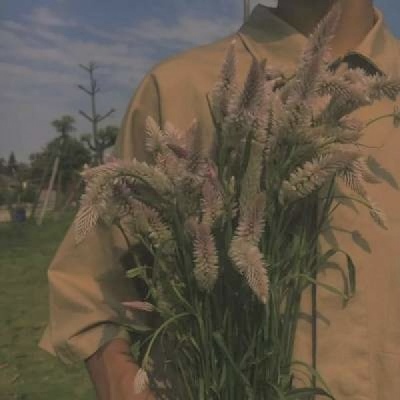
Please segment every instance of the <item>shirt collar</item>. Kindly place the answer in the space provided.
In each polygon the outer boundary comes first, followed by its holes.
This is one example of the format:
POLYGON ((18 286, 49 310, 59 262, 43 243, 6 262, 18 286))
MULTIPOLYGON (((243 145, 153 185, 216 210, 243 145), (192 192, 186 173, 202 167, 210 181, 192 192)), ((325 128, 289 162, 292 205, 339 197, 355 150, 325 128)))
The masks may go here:
MULTIPOLYGON (((269 11, 268 7, 258 4, 254 9, 249 18, 242 26, 238 33, 248 51, 259 60, 265 58, 274 65, 289 73, 293 72, 296 66, 308 39, 293 27, 269 11)), ((375 8, 376 20, 375 24, 357 48, 350 52, 338 61, 344 61, 362 67, 371 73, 377 72, 394 78, 400 76, 400 49, 398 41, 387 28, 381 11, 375 8)))

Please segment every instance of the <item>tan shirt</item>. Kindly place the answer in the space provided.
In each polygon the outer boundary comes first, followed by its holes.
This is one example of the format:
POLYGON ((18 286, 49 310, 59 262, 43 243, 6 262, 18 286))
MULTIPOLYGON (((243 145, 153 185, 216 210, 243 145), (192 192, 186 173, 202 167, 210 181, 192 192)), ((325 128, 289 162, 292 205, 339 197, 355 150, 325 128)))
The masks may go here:
MULTIPOLYGON (((372 155, 379 164, 376 170, 384 183, 368 186, 371 195, 387 213, 389 230, 385 231, 374 225, 364 208, 341 206, 337 209, 331 230, 319 241, 323 250, 337 245, 352 255, 357 268, 357 293, 344 310, 340 298, 322 289, 318 289, 318 370, 328 383, 337 400, 400 400, 400 173, 400 130, 394 128, 392 118, 382 119, 368 129, 362 143, 375 148, 365 148, 366 154, 372 155)), ((117 144, 117 154, 124 159, 145 159, 144 142, 144 120, 150 114, 163 126, 167 120, 182 128, 188 126, 194 117, 198 118, 201 137, 207 145, 212 146, 214 129, 208 101, 208 94, 216 80, 227 49, 232 39, 237 38, 238 73, 242 81, 250 65, 251 57, 266 58, 271 64, 283 67, 288 73, 292 72, 307 38, 270 13, 267 8, 259 5, 238 32, 213 44, 196 48, 164 61, 152 69, 142 82, 128 108, 117 144)), ((117 325, 121 309, 118 302, 138 298, 137 293, 131 282, 125 278, 120 260, 125 248, 120 236, 99 226, 83 244, 75 246, 71 230, 67 235, 49 268, 50 304, 50 320, 40 344, 42 348, 56 355, 66 362, 89 357, 103 344, 118 336, 127 337, 126 332, 117 325)), ((400 78, 400 45, 386 27, 381 13, 376 9, 377 22, 361 44, 347 59, 394 77, 400 78)), ((310 296, 308 291, 302 301, 303 316, 300 320, 295 349, 295 357, 311 364, 310 296)), ((335 264, 330 263, 318 279, 323 282, 343 288, 342 269, 346 267, 345 259, 338 257, 335 264)), ((395 103, 385 100, 356 113, 365 121, 393 111, 395 103)))

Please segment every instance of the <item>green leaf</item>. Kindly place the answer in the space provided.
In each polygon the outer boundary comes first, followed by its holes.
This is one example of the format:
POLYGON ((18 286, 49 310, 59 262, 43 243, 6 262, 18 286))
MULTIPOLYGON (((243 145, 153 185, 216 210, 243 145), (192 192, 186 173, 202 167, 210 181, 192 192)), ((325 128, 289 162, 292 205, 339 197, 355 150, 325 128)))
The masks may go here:
POLYGON ((199 346, 193 337, 194 336, 190 336, 190 342, 191 342, 193 346, 200 355, 202 354, 202 353, 199 346))
POLYGON ((199 400, 206 400, 205 395, 205 386, 204 379, 200 377, 199 378, 199 383, 198 381, 199 391, 199 400))
POLYGON ((178 298, 188 311, 194 314, 194 309, 190 303, 185 299, 178 289, 173 281, 171 281, 169 286, 170 286, 173 292, 176 296, 178 298))
POLYGON ((229 362, 231 366, 240 379, 241 379, 246 386, 250 387, 250 383, 246 377, 240 370, 233 359, 231 355, 226 347, 224 340, 222 336, 219 332, 214 332, 212 335, 216 343, 222 351, 226 358, 229 362))
POLYGON ((333 400, 335 400, 335 398, 324 390, 320 388, 300 388, 291 391, 286 395, 285 400, 300 400, 302 399, 309 400, 310 396, 315 395, 313 396, 318 395, 327 397, 333 400))
POLYGON ((192 400, 194 400, 194 397, 192 393, 192 389, 189 384, 187 379, 187 375, 185 370, 182 365, 181 361, 178 357, 177 360, 177 365, 180 372, 180 375, 184 384, 185 389, 189 399, 192 400))
POLYGON ((325 289, 339 296, 343 299, 346 304, 349 299, 349 296, 348 296, 342 291, 332 286, 318 281, 305 274, 297 274, 292 276, 295 278, 297 277, 301 277, 312 283, 325 289))
POLYGON ((283 392, 279 387, 275 385, 270 382, 267 382, 267 385, 271 387, 276 393, 279 397, 277 397, 281 400, 286 400, 285 394, 283 392))
POLYGON ((137 277, 143 277, 146 271, 146 269, 150 269, 150 267, 146 266, 140 266, 128 270, 126 273, 127 278, 132 279, 136 278, 137 277))
POLYGON ((325 265, 330 258, 340 250, 333 248, 332 248, 327 251, 321 256, 318 257, 318 261, 316 265, 316 270, 318 270, 321 266, 325 265))
POLYGON ((153 331, 154 329, 150 327, 145 325, 142 325, 131 323, 127 324, 123 324, 124 327, 129 330, 135 332, 140 333, 144 333, 153 331))
POLYGON ((352 259, 349 254, 345 253, 344 254, 346 255, 347 263, 348 275, 349 279, 350 291, 351 296, 355 296, 354 295, 356 291, 356 269, 352 259))
POLYGON ((186 357, 192 364, 193 366, 194 364, 194 360, 193 355, 189 352, 183 347, 182 347, 178 349, 180 350, 179 351, 183 353, 186 357))
POLYGON ((311 375, 315 377, 323 386, 328 394, 332 398, 333 398, 328 386, 325 381, 322 377, 318 372, 318 371, 313 368, 313 367, 302 361, 298 360, 293 360, 291 363, 291 365, 299 365, 305 367, 311 375))
POLYGON ((242 358, 240 362, 239 367, 240 369, 244 369, 245 362, 247 361, 247 360, 251 355, 254 350, 256 339, 257 336, 253 334, 252 340, 246 352, 242 358))
POLYGON ((130 348, 132 356, 135 361, 138 361, 140 356, 140 349, 141 345, 140 341, 137 340, 132 344, 130 348))
POLYGON ((181 313, 170 318, 162 323, 153 334, 150 341, 143 359, 142 365, 146 365, 151 351, 155 341, 160 334, 171 324, 175 322, 179 319, 186 317, 191 315, 188 313, 181 313))
POLYGON ((226 380, 226 365, 224 362, 222 369, 219 385, 219 390, 221 391, 226 380))

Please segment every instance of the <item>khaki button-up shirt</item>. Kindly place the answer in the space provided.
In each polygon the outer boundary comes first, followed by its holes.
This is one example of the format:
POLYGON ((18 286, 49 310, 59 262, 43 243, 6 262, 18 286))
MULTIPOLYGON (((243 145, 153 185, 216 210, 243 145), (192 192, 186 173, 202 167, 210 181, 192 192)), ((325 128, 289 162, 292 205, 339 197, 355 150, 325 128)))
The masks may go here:
MULTIPOLYGON (((318 316, 317 367, 338 400, 400 400, 400 130, 394 127, 391 117, 380 120, 368 128, 362 140, 366 154, 372 157, 370 162, 383 183, 367 186, 371 196, 386 211, 388 230, 383 230, 372 223, 367 211, 356 204, 343 204, 337 208, 330 229, 320 240, 321 251, 337 246, 352 255, 357 269, 357 293, 343 309, 341 299, 328 291, 317 289, 318 316)), ((168 121, 181 128, 188 126, 195 117, 199 122, 199 132, 206 145, 212 148, 214 131, 208 96, 217 78, 229 44, 236 37, 236 45, 239 77, 243 81, 253 56, 260 60, 264 58, 272 65, 281 67, 288 73, 293 72, 306 40, 303 35, 259 5, 238 32, 215 43, 190 50, 169 59, 154 67, 141 83, 128 107, 116 148, 116 154, 125 159, 146 159, 144 144, 144 125, 146 117, 150 115, 163 126, 168 121)), ((74 245, 72 229, 68 233, 49 268, 50 304, 50 320, 40 344, 42 348, 57 355, 65 362, 87 358, 105 343, 116 337, 129 337, 118 324, 122 310, 119 302, 138 298, 138 293, 130 281, 125 278, 121 257, 125 250, 124 240, 114 231, 110 232, 100 225, 82 244, 74 245)), ((400 48, 398 42, 387 29, 380 11, 376 10, 376 23, 360 45, 344 59, 368 70, 400 78, 400 48)), ((295 346, 295 358, 311 364, 311 292, 306 292, 302 300, 302 316, 299 323, 295 346)), ((346 266, 344 258, 336 257, 318 277, 319 281, 343 288, 343 270, 346 266)), ((365 121, 393 112, 394 102, 384 100, 357 111, 357 117, 365 121)), ((296 381, 301 384, 302 373, 296 373, 296 381)))

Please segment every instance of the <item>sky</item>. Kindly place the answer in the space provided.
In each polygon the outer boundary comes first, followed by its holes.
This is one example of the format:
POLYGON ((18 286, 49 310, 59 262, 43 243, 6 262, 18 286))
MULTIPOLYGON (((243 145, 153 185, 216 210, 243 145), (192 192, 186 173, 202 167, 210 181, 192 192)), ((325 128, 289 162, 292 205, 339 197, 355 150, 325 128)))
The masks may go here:
MULTIPOLYGON (((77 88, 77 84, 87 84, 87 74, 78 65, 94 61, 100 66, 96 73, 102 91, 98 95, 98 110, 100 114, 114 107, 117 111, 103 123, 118 126, 135 89, 148 70, 162 59, 194 46, 209 43, 238 29, 242 21, 242 0, 34 0, 0 0, 0 157, 8 158, 10 152, 14 151, 18 161, 27 161, 30 153, 40 151, 46 143, 57 135, 51 125, 51 121, 68 113, 76 119, 77 135, 90 131, 89 122, 79 115, 78 109, 89 110, 89 97, 77 88)), ((388 24, 396 35, 400 38, 400 2, 396 0, 375 0, 376 5, 384 12, 388 24)), ((253 7, 258 1, 253 0, 253 7)))

